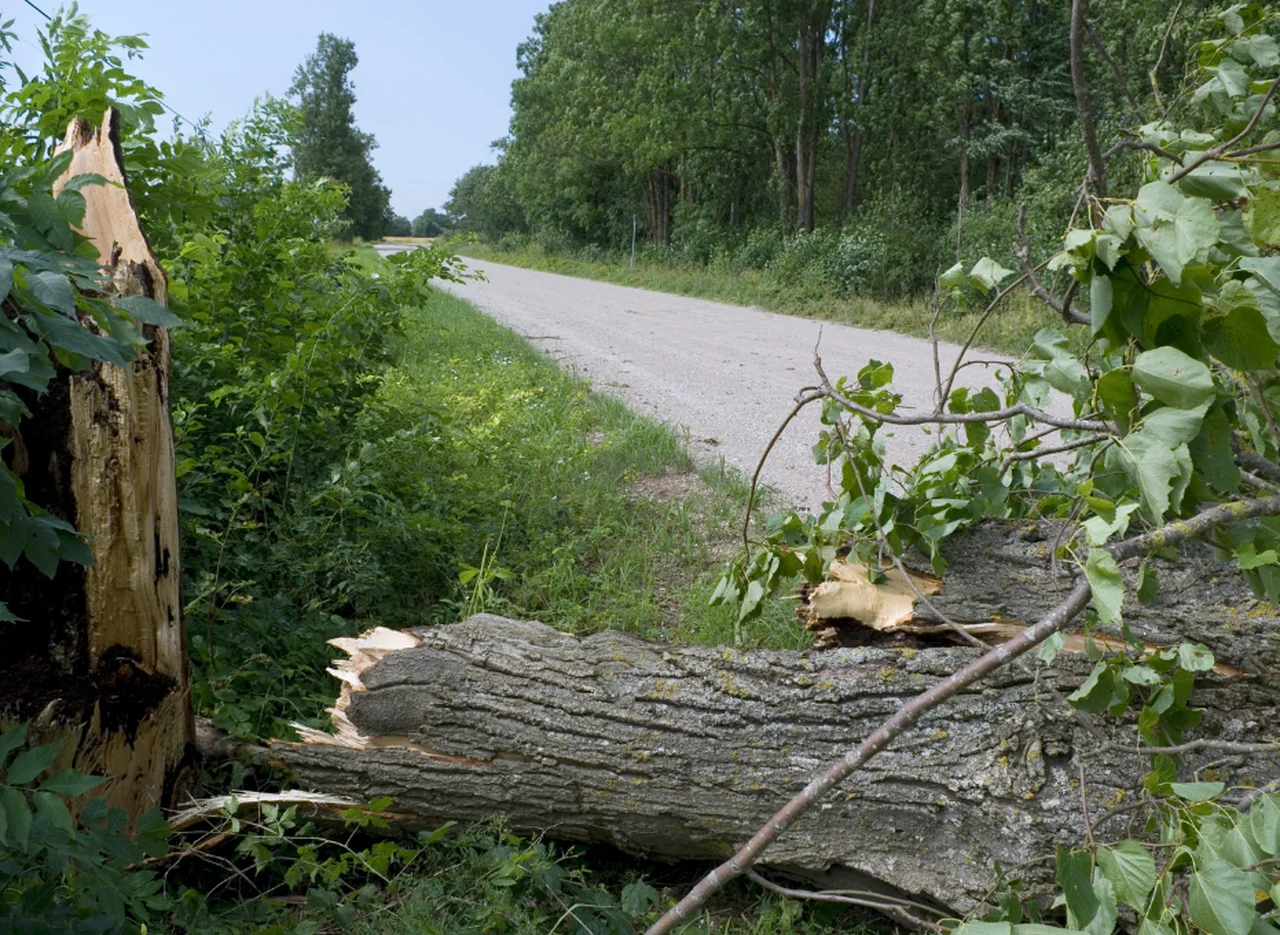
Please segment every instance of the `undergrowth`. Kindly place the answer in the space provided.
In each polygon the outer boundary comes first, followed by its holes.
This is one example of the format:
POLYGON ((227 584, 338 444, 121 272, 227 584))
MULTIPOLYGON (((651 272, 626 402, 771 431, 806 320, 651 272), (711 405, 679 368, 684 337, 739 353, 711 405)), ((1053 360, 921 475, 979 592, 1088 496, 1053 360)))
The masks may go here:
MULTIPOLYGON (((526 245, 511 251, 481 243, 463 240, 451 245, 458 253, 469 258, 730 303, 870 329, 887 330, 910 336, 927 337, 934 312, 931 302, 924 297, 885 301, 863 296, 845 297, 819 283, 808 282, 803 268, 779 276, 769 271, 750 268, 739 270, 697 263, 640 256, 634 268, 623 256, 594 259, 551 253, 536 245, 526 245)), ((980 345, 999 352, 1020 355, 1029 347, 1036 332, 1057 320, 1026 293, 1012 295, 983 328, 980 345)), ((945 310, 936 324, 938 338, 960 344, 969 338, 983 311, 979 306, 945 310)))
MULTIPOLYGON (((694 471, 680 440, 670 428, 633 414, 618 399, 600 394, 542 357, 520 338, 454 296, 434 290, 421 307, 405 309, 394 351, 396 361, 354 420, 328 470, 285 514, 272 544, 271 565, 279 566, 275 592, 242 593, 218 607, 218 625, 192 627, 193 657, 201 669, 196 701, 219 727, 240 736, 280 735, 294 719, 319 725, 335 690, 324 670, 331 652, 324 640, 379 624, 397 627, 450 622, 480 610, 540 621, 579 635, 612 627, 653 639, 718 644, 734 640, 733 613, 707 606, 715 570, 732 545, 748 492, 739 475, 719 467, 702 471, 685 497, 664 502, 647 498, 632 486, 644 476, 694 471)), ((777 610, 746 635, 755 645, 796 649, 804 636, 784 610, 777 610)))

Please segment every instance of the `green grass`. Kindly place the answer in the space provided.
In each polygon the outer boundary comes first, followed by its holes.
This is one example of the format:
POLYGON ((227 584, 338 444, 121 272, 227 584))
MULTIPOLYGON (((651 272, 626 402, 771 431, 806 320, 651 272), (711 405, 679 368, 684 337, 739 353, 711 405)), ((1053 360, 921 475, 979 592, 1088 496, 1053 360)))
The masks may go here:
MULTIPOLYGON (((484 244, 463 242, 450 245, 456 252, 465 257, 665 292, 761 308, 771 311, 866 328, 890 330, 907 335, 927 338, 934 311, 926 298, 887 302, 865 297, 845 298, 818 292, 800 285, 782 286, 754 269, 739 273, 689 264, 638 262, 634 269, 627 264, 593 261, 550 254, 534 246, 518 252, 503 251, 484 244)), ((1034 334, 1043 327, 1060 324, 1060 319, 1024 292, 1015 290, 983 327, 975 346, 1018 356, 1031 345, 1034 334)), ((946 311, 938 320, 937 335, 942 340, 960 343, 968 340, 983 310, 946 311)))
MULTIPOLYGON (((469 536, 453 542, 455 575, 471 567, 503 570, 477 592, 478 573, 431 611, 438 620, 478 609, 539 620, 580 635, 612 627, 653 639, 714 644, 733 642, 733 617, 729 609, 706 606, 724 558, 737 544, 729 530, 739 527, 747 499, 747 487, 737 473, 717 467, 696 473, 680 439, 669 427, 630 412, 621 401, 560 370, 520 338, 457 297, 437 291, 423 309, 411 312, 400 363, 383 389, 377 408, 397 422, 407 444, 387 451, 384 463, 414 460, 424 426, 442 430, 450 448, 444 470, 420 476, 419 482, 433 489, 432 497, 467 498, 469 536), (688 492, 671 498, 645 496, 646 481, 658 477, 688 492)), ((753 644, 794 649, 806 641, 798 624, 780 609, 746 634, 753 644)))
MULTIPOLYGON (((481 935, 492 932, 531 935, 640 931, 653 922, 709 868, 701 864, 672 865, 638 861, 606 847, 567 848, 514 836, 495 821, 464 830, 427 849, 412 872, 399 880, 401 898, 355 924, 351 935, 481 935), (649 907, 640 910, 626 894, 628 887, 648 886, 649 907)), ((888 935, 895 930, 880 917, 831 904, 787 902, 744 883, 731 885, 713 899, 705 912, 676 930, 681 935, 836 935, 888 935)))

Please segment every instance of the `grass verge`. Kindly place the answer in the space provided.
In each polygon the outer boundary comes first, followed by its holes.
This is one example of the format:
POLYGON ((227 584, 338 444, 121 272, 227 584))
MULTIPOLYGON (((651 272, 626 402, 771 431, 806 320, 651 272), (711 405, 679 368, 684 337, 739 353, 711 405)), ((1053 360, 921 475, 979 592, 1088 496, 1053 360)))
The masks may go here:
MULTIPOLYGON (((918 298, 887 302, 865 297, 845 298, 820 292, 801 284, 783 285, 757 270, 734 272, 696 265, 641 262, 634 266, 554 255, 534 247, 514 253, 478 243, 451 243, 451 248, 464 257, 664 292, 762 308, 769 311, 927 338, 934 311, 927 300, 918 298)), ((1014 292, 983 327, 978 345, 1005 354, 1020 355, 1029 347, 1037 330, 1060 322, 1053 313, 1023 292, 1014 292)), ((937 323, 938 338, 957 343, 967 341, 981 317, 982 308, 945 311, 937 323)))
MULTIPOLYGON (((432 498, 468 504, 467 519, 473 535, 453 542, 457 592, 426 611, 439 618, 483 610, 534 619, 580 634, 612 627, 652 639, 715 644, 733 641, 733 619, 728 610, 705 603, 724 557, 737 545, 732 533, 744 511, 748 491, 740 475, 721 467, 697 471, 673 429, 633 413, 616 397, 597 393, 460 298, 437 291, 423 309, 411 312, 401 362, 383 388, 378 408, 393 415, 406 446, 386 452, 389 463, 413 456, 412 446, 426 428, 443 428, 450 447, 447 474, 420 477, 432 498)), ((795 623, 782 616, 758 624, 749 636, 759 645, 791 649, 804 643, 795 623)))

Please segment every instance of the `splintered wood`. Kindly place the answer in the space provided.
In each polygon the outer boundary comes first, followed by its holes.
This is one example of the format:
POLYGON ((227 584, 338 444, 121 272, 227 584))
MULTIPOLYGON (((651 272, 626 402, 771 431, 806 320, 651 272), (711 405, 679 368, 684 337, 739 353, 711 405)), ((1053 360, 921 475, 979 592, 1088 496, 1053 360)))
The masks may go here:
MULTIPOLYGON (((35 416, 22 424, 26 493, 51 514, 71 521, 86 538, 94 561, 89 568, 62 562, 52 582, 30 576, 11 606, 33 624, 9 641, 0 708, 10 719, 30 721, 33 740, 64 743, 58 765, 109 778, 104 790, 109 803, 122 806, 133 820, 148 809, 173 802, 194 766, 190 757, 193 728, 180 590, 177 501, 169 391, 170 343, 165 328, 142 326, 147 343, 127 369, 100 363, 83 372, 60 371, 46 393, 27 402, 35 416)), ((106 181, 81 187, 86 207, 80 230, 99 252, 103 293, 166 301, 166 282, 131 205, 120 149, 118 114, 109 108, 99 127, 75 119, 57 152, 71 152, 70 166, 52 187, 55 196, 77 175, 97 175, 106 181)), ((87 315, 79 324, 91 331, 99 326, 87 315)))

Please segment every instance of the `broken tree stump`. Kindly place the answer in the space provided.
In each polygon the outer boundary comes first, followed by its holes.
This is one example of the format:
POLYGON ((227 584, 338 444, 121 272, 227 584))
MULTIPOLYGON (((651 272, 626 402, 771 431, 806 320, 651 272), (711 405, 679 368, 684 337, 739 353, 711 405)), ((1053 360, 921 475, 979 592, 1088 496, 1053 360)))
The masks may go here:
MULTIPOLYGON (((177 500, 169 400, 170 345, 166 329, 148 325, 140 327, 148 343, 127 370, 98 362, 87 372, 60 371, 44 396, 23 392, 32 416, 22 424, 23 478, 28 499, 88 535, 92 567, 61 563, 52 581, 26 571, 0 571, 0 585, 10 608, 27 622, 8 625, 6 649, 0 662, 0 714, 8 723, 30 721, 33 741, 65 743, 58 765, 108 777, 104 796, 135 819, 148 809, 173 803, 192 755, 193 726, 180 593, 177 500)), ((98 249, 105 293, 166 301, 166 280, 141 228, 126 186, 116 111, 108 109, 99 128, 76 119, 58 151, 72 151, 71 164, 54 186, 54 195, 76 174, 100 174, 107 182, 82 188, 87 207, 80 230, 98 249)), ((97 326, 82 315, 83 327, 97 326)))
MULTIPOLYGON (((345 682, 334 713, 335 734, 307 731, 299 744, 276 743, 272 748, 306 788, 353 797, 393 796, 393 810, 429 824, 506 814, 515 828, 570 841, 605 841, 630 851, 660 857, 724 859, 823 767, 853 746, 903 703, 973 658, 975 650, 961 647, 853 647, 801 653, 663 646, 609 631, 579 640, 542 625, 482 615, 451 626, 373 633, 360 640, 337 641, 351 656, 334 671, 345 682)), ((1133 795, 1148 760, 1135 752, 1135 732, 1103 718, 1084 720, 1061 699, 1077 687, 1091 665, 1083 655, 1066 653, 1032 675, 1008 667, 928 716, 768 848, 764 863, 818 879, 841 878, 961 914, 975 907, 996 883, 995 862, 1045 883, 1055 845, 1083 840, 1081 767, 1093 822, 1133 795)), ((1239 576, 1201 555, 1162 576, 1162 603, 1136 614, 1161 637, 1182 625, 1240 667, 1204 676, 1192 702, 1206 712, 1198 736, 1251 743, 1272 740, 1280 720, 1280 677, 1274 663, 1280 644, 1280 618, 1252 600, 1239 576)), ((942 594, 950 611, 1027 620, 1055 602, 1058 586, 1036 527, 989 526, 956 545, 942 594)), ((1237 756, 1215 767, 1228 784, 1260 783, 1280 775, 1275 755, 1237 756)), ((1186 757, 1187 772, 1221 755, 1207 751, 1186 757)), ((1128 813, 1097 833, 1123 837, 1128 813)))

